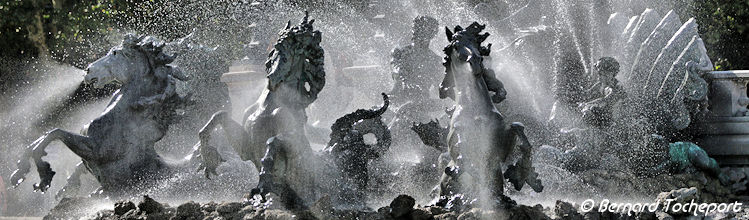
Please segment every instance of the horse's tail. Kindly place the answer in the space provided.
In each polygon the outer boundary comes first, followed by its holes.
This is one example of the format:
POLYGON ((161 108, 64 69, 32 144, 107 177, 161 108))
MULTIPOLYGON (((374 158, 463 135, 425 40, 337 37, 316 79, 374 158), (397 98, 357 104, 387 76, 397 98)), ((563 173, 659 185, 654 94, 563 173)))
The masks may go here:
POLYGON ((380 117, 387 109, 389 105, 389 97, 383 93, 384 105, 378 109, 367 110, 361 109, 346 115, 338 119, 332 126, 331 139, 325 151, 330 152, 335 164, 341 169, 342 175, 351 177, 353 181, 349 183, 356 185, 357 190, 366 190, 368 179, 367 171, 369 162, 378 157, 388 150, 391 144, 391 136, 390 131, 380 117), (370 145, 365 143, 364 138, 364 134, 374 134, 378 143, 370 145), (348 134, 351 140, 343 140, 348 134), (355 123, 357 127, 355 131, 353 129, 355 123))
POLYGON ((385 113, 390 104, 389 97, 387 94, 383 93, 380 94, 383 96, 383 106, 379 109, 375 111, 376 116, 374 117, 378 117, 380 116, 384 113, 385 113))
POLYGON ((379 117, 384 114, 389 106, 390 102, 388 95, 382 92, 384 102, 383 106, 378 109, 374 110, 366 109, 359 109, 340 118, 335 121, 331 128, 332 131, 330 137, 331 138, 328 146, 332 146, 333 144, 338 143, 343 140, 343 138, 353 127, 355 123, 361 120, 371 119, 379 117))

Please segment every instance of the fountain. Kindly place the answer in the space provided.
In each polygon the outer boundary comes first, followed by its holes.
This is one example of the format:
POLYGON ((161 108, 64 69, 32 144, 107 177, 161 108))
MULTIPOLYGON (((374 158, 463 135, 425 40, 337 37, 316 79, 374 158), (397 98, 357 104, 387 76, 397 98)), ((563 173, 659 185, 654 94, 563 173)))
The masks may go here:
POLYGON ((706 150, 708 154, 715 158, 723 166, 741 166, 749 164, 749 158, 747 158, 749 148, 745 143, 746 138, 749 133, 746 129, 749 125, 749 121, 746 114, 749 101, 747 97, 747 84, 749 77, 749 71, 712 71, 703 73, 709 83, 709 87, 708 96, 710 113, 703 118, 695 129, 698 136, 696 142, 706 150))
POLYGON ((440 187, 440 197, 437 205, 459 209, 464 205, 470 205, 471 201, 478 200, 479 206, 490 207, 495 205, 508 206, 503 196, 504 178, 508 177, 518 190, 527 182, 537 193, 543 189, 531 165, 530 159, 531 147, 523 131, 525 127, 519 123, 512 123, 509 128, 505 127, 504 118, 492 104, 504 101, 506 93, 501 82, 495 78, 492 71, 484 67, 483 57, 489 55, 491 44, 485 47, 480 44, 487 39, 489 33, 479 34, 486 27, 475 22, 465 29, 457 25, 452 32, 446 28, 447 39, 451 43, 443 49, 446 55, 445 60, 446 74, 440 86, 439 94, 441 98, 452 98, 456 103, 456 108, 450 117, 449 133, 445 142, 451 159, 443 175, 440 187), (520 140, 520 146, 523 156, 516 166, 511 166, 503 176, 501 163, 506 160, 515 147, 516 139, 520 140))
MULTIPOLYGON (((11 183, 16 186, 23 181, 30 168, 29 159, 33 159, 41 179, 39 184, 34 185, 35 190, 45 191, 49 188, 55 173, 42 157, 47 155, 46 148, 53 141, 60 140, 71 150, 82 158, 85 171, 92 173, 101 185, 101 190, 106 194, 113 197, 128 196, 142 188, 151 186, 160 180, 168 179, 181 169, 185 168, 185 164, 174 164, 164 161, 154 150, 153 145, 164 136, 169 126, 179 119, 177 110, 187 104, 188 99, 177 94, 175 86, 177 80, 185 80, 189 79, 177 68, 169 65, 176 57, 161 52, 164 45, 152 37, 127 35, 120 46, 114 48, 104 57, 89 65, 85 80, 99 87, 114 82, 122 84, 122 88, 116 93, 102 115, 90 123, 82 136, 59 129, 53 129, 38 139, 28 147, 18 164, 18 168, 11 177, 11 183)), ((78 177, 83 170, 79 169, 69 180, 73 187, 78 184, 78 177)))
MULTIPOLYGON (((61 155, 52 142, 59 140, 82 160, 75 169, 56 170, 71 175, 56 197, 34 197, 58 204, 48 217, 70 217, 64 209, 82 205, 86 214, 96 213, 96 218, 153 218, 450 219, 527 219, 617 215, 622 213, 580 212, 579 207, 553 199, 608 198, 621 201, 648 200, 660 191, 659 199, 692 196, 701 203, 745 200, 749 178, 749 151, 745 150, 748 122, 747 71, 715 71, 693 18, 682 22, 675 12, 624 6, 617 2, 586 0, 532 0, 525 3, 512 2, 429 0, 387 3, 373 1, 368 4, 253 1, 231 5, 235 11, 253 13, 230 13, 237 26, 249 25, 242 35, 243 53, 234 57, 220 39, 205 45, 193 36, 212 36, 213 29, 195 31, 168 44, 147 36, 129 35, 109 53, 89 66, 85 82, 99 87, 113 83, 121 86, 99 116, 80 135, 55 128, 28 146, 8 184, 19 186, 34 165, 41 177, 34 190, 53 191, 56 162, 62 160, 45 155, 61 155), (317 23, 306 14, 299 24, 288 23, 276 36, 269 36, 272 28, 304 8, 323 18, 317 23), (438 24, 471 23, 468 27, 445 28, 446 39, 434 39, 438 24), (102 188, 89 197, 78 196, 78 188, 87 184, 102 188), (444 46, 444 71, 437 66, 436 44, 444 46), (112 207, 110 199, 132 200, 143 195, 140 204, 122 200, 112 207), (388 56, 393 67, 392 81, 387 77, 388 56), (181 155, 192 149, 185 158, 173 159, 169 155, 181 155), (182 205, 170 207, 155 200, 182 205), (182 54, 177 63, 171 52, 182 54), (488 32, 502 33, 490 39, 488 32), (269 22, 255 21, 266 16, 269 22), (505 45, 492 51, 492 45, 505 45)), ((10 190, 11 198, 0 189, 0 216, 7 197, 14 205, 33 202, 13 201, 18 190, 10 190)), ((656 213, 642 212, 639 218, 655 217, 656 213)), ((678 217, 679 213, 665 212, 656 215, 678 217)))
POLYGON ((389 104, 389 97, 383 93, 384 106, 377 110, 358 110, 339 119, 332 125, 329 145, 321 152, 314 151, 306 137, 307 119, 305 109, 317 99, 317 95, 325 84, 325 73, 323 69, 323 50, 319 45, 322 38, 321 32, 314 30, 312 25, 315 20, 309 20, 306 14, 300 24, 292 27, 289 22, 279 35, 279 39, 270 53, 266 66, 268 83, 259 100, 245 111, 242 125, 230 119, 225 111, 216 112, 213 116, 199 132, 200 139, 199 148, 203 162, 201 166, 208 178, 212 175, 218 175, 216 168, 225 160, 210 143, 211 132, 219 126, 223 128, 232 146, 244 160, 253 161, 260 172, 260 179, 257 187, 251 190, 251 197, 260 201, 267 201, 277 196, 287 209, 304 209, 327 194, 331 194, 337 205, 362 208, 364 204, 362 200, 368 184, 367 164, 387 150, 390 145, 390 133, 379 117, 386 111, 389 104), (376 143, 372 145, 365 144, 363 136, 370 133, 375 135, 376 143))
POLYGON ((29 158, 33 158, 42 181, 34 186, 35 190, 47 191, 55 173, 47 162, 40 158, 46 155, 45 149, 50 142, 60 139, 74 152, 82 158, 88 170, 94 174, 104 190, 115 194, 127 192, 123 184, 135 186, 142 184, 144 180, 136 176, 156 177, 172 172, 170 166, 160 159, 152 147, 164 134, 169 125, 176 118, 175 110, 185 102, 184 98, 176 95, 175 80, 188 80, 179 70, 168 65, 175 58, 161 52, 163 45, 155 44, 153 39, 128 35, 119 47, 113 50, 106 56, 89 65, 86 81, 94 83, 98 88, 113 81, 123 83, 123 87, 112 100, 102 116, 90 124, 85 137, 59 129, 52 130, 31 144, 18 164, 18 169, 11 178, 11 183, 18 186, 24 179, 24 175, 29 172, 29 158), (116 121, 138 123, 130 126, 112 127, 116 121), (141 79, 151 79, 153 82, 139 83, 141 79), (140 127, 140 130, 131 130, 127 127, 140 127), (130 120, 137 117, 142 120, 130 120))
POLYGON ((439 84, 441 72, 439 67, 440 57, 429 49, 429 44, 437 33, 439 27, 435 18, 420 16, 413 20, 413 30, 412 43, 402 48, 395 48, 392 53, 392 64, 395 70, 393 76, 395 83, 389 95, 393 96, 394 116, 390 126, 396 134, 396 149, 405 153, 412 152, 418 155, 430 155, 429 151, 418 148, 419 142, 408 128, 412 122, 418 122, 429 121, 433 112, 442 112, 442 103, 437 99, 432 97, 439 84))
POLYGON ((220 78, 221 82, 227 85, 230 98, 236 107, 232 109, 233 116, 243 113, 244 108, 252 104, 251 99, 244 98, 249 94, 255 94, 254 97, 259 96, 262 92, 262 87, 265 83, 266 78, 264 76, 264 66, 258 61, 248 58, 236 62, 231 66, 229 68, 229 72, 224 73, 220 78))
MULTIPOLYGON (((305 108, 315 100, 325 84, 325 73, 323 69, 323 51, 319 44, 322 38, 321 33, 312 29, 314 21, 305 16, 300 25, 292 27, 290 21, 280 34, 278 41, 269 55, 266 65, 268 84, 258 101, 247 109, 240 124, 230 119, 228 113, 224 111, 216 112, 200 131, 200 150, 206 177, 216 173, 216 169, 223 159, 209 142, 211 133, 219 124, 226 133, 233 147, 239 154, 243 160, 251 160, 261 171, 260 190, 272 190, 283 197, 286 204, 293 206, 300 205, 304 206, 304 202, 299 203, 297 197, 306 198, 316 198, 313 190, 304 190, 304 188, 314 182, 314 175, 302 168, 311 166, 312 160, 306 160, 302 156, 314 154, 309 146, 304 130, 307 119, 305 108), (276 176, 282 179, 270 180, 270 184, 278 180, 284 189, 270 189, 279 187, 262 186, 267 179, 276 176), (286 165, 276 170, 269 170, 275 159, 286 165), (274 156, 277 158, 262 160, 267 156, 273 157, 276 151, 286 156, 274 156), (274 151, 270 148, 282 148, 274 151)), ((261 191, 257 193, 268 193, 261 191)))
MULTIPOLYGON (((180 120, 180 115, 176 112, 190 103, 189 97, 179 95, 176 90, 177 79, 183 81, 189 79, 176 67, 169 65, 176 57, 162 52, 165 44, 152 37, 140 36, 128 34, 120 45, 115 47, 104 57, 89 65, 85 80, 99 87, 112 83, 118 83, 122 85, 101 115, 87 126, 82 135, 75 134, 58 128, 51 130, 28 146, 15 171, 11 177, 11 184, 17 186, 23 181, 30 168, 29 159, 33 159, 40 177, 40 183, 34 185, 34 190, 45 191, 49 188, 55 173, 48 162, 44 161, 42 157, 47 155, 46 149, 51 142, 59 140, 83 160, 68 179, 68 183, 56 196, 76 197, 82 173, 93 174, 101 188, 96 192, 112 198, 126 198, 146 192, 151 188, 161 188, 176 194, 195 186, 183 187, 187 185, 193 185, 200 182, 199 177, 186 175, 196 162, 191 155, 180 161, 166 161, 155 151, 154 146, 167 132, 170 126, 180 120), (183 186, 175 188, 159 187, 166 182, 176 186, 183 186)), ((221 179, 233 181, 238 185, 248 180, 240 180, 248 176, 231 174, 221 179)), ((244 165, 233 160, 228 162, 235 172, 243 170, 244 165)), ((219 183, 216 187, 226 187, 219 183)))
MULTIPOLYGON (((606 27, 607 33, 614 33, 612 42, 602 51, 622 51, 613 53, 613 58, 601 58, 617 63, 619 73, 614 80, 615 84, 610 92, 618 98, 606 102, 607 114, 612 114, 605 124, 600 124, 599 117, 591 121, 588 116, 595 112, 599 105, 588 100, 589 96, 600 96, 599 92, 592 93, 587 88, 594 88, 606 79, 603 73, 610 70, 588 71, 581 53, 573 52, 579 36, 557 35, 561 46, 557 50, 556 94, 558 98, 552 110, 550 122, 562 130, 560 147, 566 142, 575 146, 568 152, 566 167, 572 170, 585 170, 601 166, 597 161, 602 157, 579 157, 583 155, 607 155, 624 160, 635 160, 648 165, 637 164, 628 168, 638 172, 658 164, 659 156, 669 148, 664 145, 653 145, 648 135, 655 134, 661 135, 668 141, 679 141, 683 134, 689 132, 689 126, 707 112, 708 90, 704 72, 713 68, 698 34, 696 21, 692 18, 682 24, 672 10, 662 17, 655 10, 647 9, 638 16, 627 18, 619 14, 612 14, 606 27)), ((627 164, 612 163, 606 167, 627 166, 627 164)))

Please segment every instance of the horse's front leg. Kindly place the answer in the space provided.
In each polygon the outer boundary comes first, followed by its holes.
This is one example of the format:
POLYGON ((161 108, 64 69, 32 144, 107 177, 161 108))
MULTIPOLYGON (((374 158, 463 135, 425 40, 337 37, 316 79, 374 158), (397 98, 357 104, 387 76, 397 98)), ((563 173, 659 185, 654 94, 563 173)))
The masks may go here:
POLYGON ((219 125, 222 126, 227 138, 236 152, 242 155, 241 151, 248 141, 248 136, 243 127, 236 122, 230 119, 228 112, 224 111, 219 111, 214 114, 204 127, 199 130, 199 138, 198 149, 202 162, 199 168, 199 170, 204 168, 206 178, 210 178, 210 174, 218 175, 216 171, 217 167, 223 162, 225 161, 221 156, 215 147, 210 145, 209 142, 212 131, 216 129, 219 125))
POLYGON ((46 150, 47 146, 54 140, 60 140, 73 152, 85 160, 88 159, 94 159, 94 153, 92 149, 92 145, 88 137, 75 134, 57 128, 52 130, 32 143, 25 151, 22 157, 18 162, 18 168, 11 176, 11 184, 18 186, 25 179, 25 175, 30 171, 30 163, 29 158, 33 159, 40 177, 40 183, 34 185, 34 189, 37 190, 46 191, 50 185, 55 172, 51 169, 50 164, 41 158, 47 155, 46 150))
POLYGON ((532 166, 532 147, 527 137, 524 132, 524 124, 517 122, 511 123, 511 125, 509 130, 507 140, 513 140, 505 143, 512 144, 507 146, 502 146, 503 148, 508 149, 514 148, 515 140, 519 141, 518 146, 521 152, 521 159, 514 165, 508 166, 508 169, 504 176, 506 178, 512 183, 516 190, 522 189, 523 184, 527 183, 534 191, 539 192, 543 191, 543 186, 541 182, 538 178, 538 175, 532 166))
POLYGON ((519 143, 515 142, 518 146, 520 149, 523 156, 523 157, 527 157, 530 158, 532 147, 525 133, 524 132, 525 127, 522 123, 518 122, 513 122, 510 126, 510 130, 509 134, 512 136, 511 139, 519 141, 519 143))
POLYGON ((251 190, 250 197, 254 197, 258 194, 264 201, 269 193, 274 193, 279 196, 282 203, 287 209, 304 209, 306 207, 302 199, 294 189, 288 184, 287 179, 289 175, 293 175, 289 167, 288 148, 292 146, 288 141, 284 139, 284 135, 278 135, 268 139, 266 143, 266 152, 261 161, 259 180, 257 187, 251 190))
POLYGON ((76 167, 73 173, 68 177, 66 185, 62 189, 56 193, 55 198, 60 199, 64 197, 74 197, 78 194, 81 183, 81 179, 80 178, 83 173, 87 172, 86 168, 83 162, 79 162, 76 167))

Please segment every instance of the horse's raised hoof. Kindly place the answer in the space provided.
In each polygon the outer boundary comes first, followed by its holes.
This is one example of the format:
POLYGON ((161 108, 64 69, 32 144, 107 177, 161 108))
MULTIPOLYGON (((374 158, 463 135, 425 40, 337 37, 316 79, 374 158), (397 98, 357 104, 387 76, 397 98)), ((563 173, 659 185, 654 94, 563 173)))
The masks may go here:
POLYGON ((460 169, 458 166, 449 166, 445 168, 444 173, 449 176, 452 177, 457 177, 459 173, 460 169))
POLYGON ((522 188, 526 178, 520 167, 516 165, 509 165, 505 173, 504 174, 504 178, 508 179, 508 181, 512 184, 515 189, 516 190, 520 191, 522 188))
POLYGON ((10 178, 10 182, 13 187, 16 187, 20 185, 25 179, 25 174, 23 174, 20 170, 16 169, 12 174, 10 178))
POLYGON ((260 188, 253 188, 250 192, 246 199, 249 200, 253 200, 258 199, 262 202, 263 201, 265 201, 265 197, 262 189, 260 188), (259 198, 258 197, 259 195, 259 198))
POLYGON ((544 188, 540 179, 538 179, 538 175, 533 167, 523 167, 520 163, 513 165, 509 165, 506 172, 505 172, 504 176, 513 186, 518 191, 522 189, 523 185, 527 183, 535 192, 542 192, 543 188, 544 188))
POLYGON ((40 183, 33 185, 34 191, 37 191, 46 192, 50 187, 53 177, 56 173, 57 172, 52 171, 51 166, 49 163, 45 162, 40 162, 42 163, 37 163, 37 167, 40 177, 40 183))
POLYGON ((536 192, 542 192, 544 188, 540 179, 538 179, 538 173, 534 172, 536 171, 531 171, 526 179, 526 183, 536 192))

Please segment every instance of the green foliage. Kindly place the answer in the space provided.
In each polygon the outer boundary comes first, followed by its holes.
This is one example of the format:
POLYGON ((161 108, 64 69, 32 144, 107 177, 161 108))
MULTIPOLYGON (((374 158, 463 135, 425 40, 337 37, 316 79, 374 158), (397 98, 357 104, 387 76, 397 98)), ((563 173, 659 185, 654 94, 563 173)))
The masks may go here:
POLYGON ((39 0, 13 0, 0 2, 0 13, 4 16, 0 21, 0 49, 0 57, 13 58, 22 58, 36 57, 42 54, 49 54, 53 59, 81 67, 98 55, 92 54, 95 48, 111 46, 106 42, 105 37, 118 27, 116 23, 118 17, 126 16, 136 2, 120 0, 108 0, 86 1, 64 0, 45 1, 39 0), (33 38, 35 32, 43 38, 33 38), (39 31, 37 27, 42 27, 39 31))
POLYGON ((749 1, 745 0, 696 0, 695 7, 694 16, 700 26, 700 34, 706 45, 708 53, 715 65, 716 69, 722 70, 733 69, 749 69, 749 59, 746 58, 749 51, 749 1))
POLYGON ((185 36, 198 30, 195 37, 201 43, 231 49, 227 51, 234 56, 240 56, 241 46, 247 44, 251 38, 249 20, 256 21, 260 15, 242 7, 253 5, 248 3, 243 4, 233 0, 194 0, 172 1, 137 0, 7 0, 0 2, 0 57, 19 59, 35 58, 45 54, 56 60, 82 68, 88 63, 105 53, 113 44, 120 42, 122 33, 129 32, 152 35, 168 41, 185 36), (251 13, 235 13, 246 10, 251 13), (248 19, 240 19, 236 16, 244 16, 248 19))
POLYGON ((34 6, 31 1, 11 0, 0 2, 0 15, 2 15, 2 19, 0 19, 0 49, 0 55, 14 55, 14 57, 33 56, 39 51, 31 49, 35 47, 28 39, 28 24, 32 23, 33 21, 32 11, 34 11, 34 6))
POLYGON ((44 15, 49 17, 45 21, 45 28, 48 33, 47 38, 47 43, 52 57, 60 61, 82 67, 87 63, 95 59, 102 52, 101 47, 108 47, 112 45, 106 40, 106 36, 112 33, 112 30, 117 28, 114 22, 115 18, 124 14, 127 7, 122 1, 112 0, 102 0, 85 3, 73 3, 66 5, 59 9, 46 10, 44 15))

